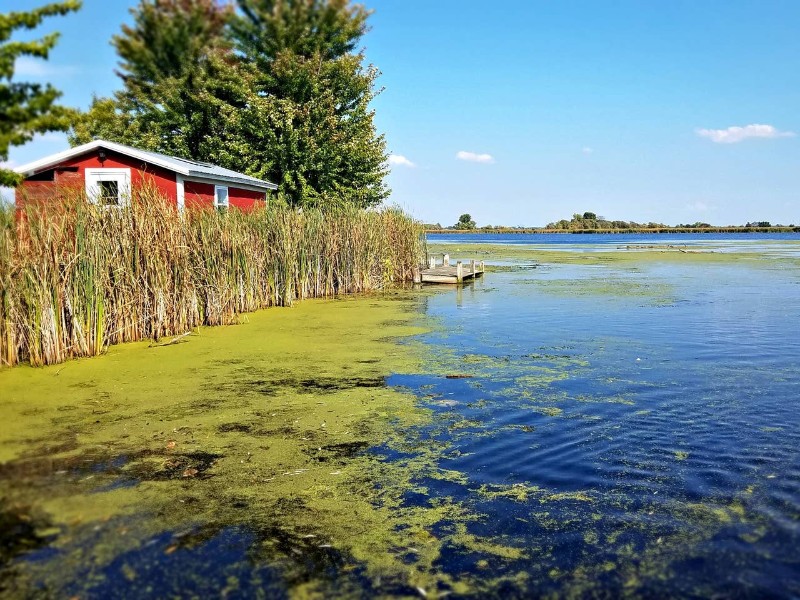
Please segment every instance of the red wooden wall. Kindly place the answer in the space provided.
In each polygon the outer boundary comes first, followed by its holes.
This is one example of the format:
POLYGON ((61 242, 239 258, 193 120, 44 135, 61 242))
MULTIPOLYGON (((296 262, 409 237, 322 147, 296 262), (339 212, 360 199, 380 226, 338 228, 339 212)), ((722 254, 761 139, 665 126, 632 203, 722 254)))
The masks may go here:
MULTIPOLYGON (((19 209, 27 202, 39 202, 51 199, 55 188, 67 188, 72 187, 82 190, 85 186, 85 168, 131 168, 131 189, 147 185, 154 186, 159 192, 173 203, 177 204, 176 174, 171 171, 113 151, 105 150, 106 159, 101 163, 96 149, 86 154, 66 160, 55 167, 54 181, 34 181, 26 180, 18 190, 16 204, 19 209)), ((186 181, 184 186, 185 207, 212 208, 214 204, 214 184, 186 181)), ((229 205, 244 210, 250 210, 264 201, 265 193, 261 191, 251 191, 229 186, 229 205)))
MULTIPOLYGON (((213 184, 189 181, 184 182, 184 190, 185 206, 195 208, 210 208, 215 206, 215 185, 213 184)), ((252 191, 230 186, 228 187, 229 197, 229 206, 238 208, 245 211, 250 210, 263 203, 265 199, 265 193, 262 191, 252 191)), ((221 181, 220 185, 224 185, 221 181)))
POLYGON ((131 189, 148 185, 154 186, 159 192, 174 203, 177 203, 176 177, 174 172, 118 153, 106 150, 106 159, 101 163, 98 154, 98 150, 66 160, 55 166, 54 182, 25 180, 18 190, 16 203, 18 208, 31 201, 39 202, 46 201, 53 197, 54 188, 75 188, 81 190, 85 189, 85 168, 131 168, 131 189))
POLYGON ((184 183, 185 208, 214 208, 215 185, 211 184, 188 181, 184 183))

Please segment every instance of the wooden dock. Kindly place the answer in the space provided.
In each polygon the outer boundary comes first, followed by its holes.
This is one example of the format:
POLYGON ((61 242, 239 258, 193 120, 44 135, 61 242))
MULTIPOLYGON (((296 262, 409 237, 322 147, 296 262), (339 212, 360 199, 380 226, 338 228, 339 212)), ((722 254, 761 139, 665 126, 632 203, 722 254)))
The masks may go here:
POLYGON ((450 256, 444 253, 441 264, 438 264, 436 255, 429 256, 427 268, 421 269, 415 275, 415 283, 429 283, 458 284, 473 280, 482 276, 485 270, 485 266, 483 261, 478 262, 472 259, 466 264, 461 261, 456 261, 454 265, 450 265, 450 256))

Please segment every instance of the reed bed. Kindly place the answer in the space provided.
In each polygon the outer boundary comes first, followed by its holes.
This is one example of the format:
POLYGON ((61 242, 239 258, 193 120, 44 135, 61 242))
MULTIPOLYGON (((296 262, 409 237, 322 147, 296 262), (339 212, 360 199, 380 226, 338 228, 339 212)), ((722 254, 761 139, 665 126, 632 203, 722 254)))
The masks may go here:
POLYGON ((425 255, 422 226, 397 209, 370 210, 344 209, 326 213, 318 210, 297 211, 286 207, 268 207, 250 212, 201 210, 175 211, 153 190, 141 190, 125 208, 111 210, 86 202, 83 196, 53 198, 52 207, 0 208, 0 364, 11 365, 26 361, 35 366, 57 363, 70 358, 99 355, 111 344, 182 334, 201 325, 233 324, 242 313, 277 305, 290 305, 294 300, 378 290, 399 282, 408 282, 425 255))

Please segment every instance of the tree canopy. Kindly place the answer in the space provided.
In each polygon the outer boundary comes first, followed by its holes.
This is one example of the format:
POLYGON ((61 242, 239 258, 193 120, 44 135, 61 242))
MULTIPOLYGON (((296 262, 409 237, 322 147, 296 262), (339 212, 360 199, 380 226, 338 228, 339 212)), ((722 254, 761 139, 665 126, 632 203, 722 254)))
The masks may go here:
MULTIPOLYGON (((13 34, 20 29, 34 29, 47 17, 67 14, 80 8, 80 0, 67 0, 48 4, 25 12, 0 13, 0 161, 7 161, 10 147, 21 145, 31 140, 35 134, 53 131, 65 131, 69 128, 71 111, 55 103, 62 93, 50 85, 14 81, 15 65, 18 58, 25 56, 47 59, 50 51, 57 42, 59 36, 56 32, 33 41, 11 41, 13 34)), ((22 178, 9 169, 0 168, 0 186, 17 186, 22 178)))
POLYGON ((582 214, 576 212, 569 221, 565 219, 547 224, 546 229, 575 231, 600 230, 607 230, 648 229, 667 228, 665 224, 652 222, 646 223, 638 223, 634 221, 608 220, 592 212, 587 211, 582 214))
POLYGON ((119 73, 124 87, 111 98, 96 98, 88 112, 77 121, 70 140, 76 144, 100 137, 195 160, 207 161, 276 182, 287 203, 297 206, 324 206, 351 204, 366 207, 380 203, 389 193, 383 181, 387 173, 384 137, 376 133, 371 102, 378 72, 356 48, 365 31, 369 11, 346 0, 237 0, 237 11, 214 0, 143 0, 132 12, 135 20, 113 39, 121 60, 119 73))
MULTIPOLYGON (((234 168, 245 159, 239 150, 240 125, 250 105, 244 74, 235 68, 235 59, 224 33, 233 11, 213 0, 159 0, 143 2, 133 10, 134 25, 126 26, 112 41, 121 59, 118 73, 124 85, 112 98, 95 98, 89 110, 76 121, 69 139, 74 145, 101 138, 191 159, 213 162, 234 168)), ((251 167, 247 173, 256 176, 265 176, 251 167)))
POLYGON ((470 230, 476 228, 476 222, 472 218, 470 214, 462 214, 459 218, 458 222, 454 225, 454 229, 463 230, 470 230))

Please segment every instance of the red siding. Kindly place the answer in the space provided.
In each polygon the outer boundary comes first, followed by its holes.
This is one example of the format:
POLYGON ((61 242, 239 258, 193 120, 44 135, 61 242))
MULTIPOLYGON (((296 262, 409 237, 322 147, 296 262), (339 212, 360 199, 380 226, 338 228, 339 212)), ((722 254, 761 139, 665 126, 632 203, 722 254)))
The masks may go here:
POLYGON ((145 184, 154 185, 163 195, 174 203, 177 203, 176 176, 173 172, 112 151, 106 151, 106 158, 102 164, 97 156, 99 151, 95 150, 87 154, 66 161, 59 166, 78 167, 78 173, 82 182, 84 181, 84 173, 86 168, 131 168, 131 185, 132 189, 141 187, 145 184))
POLYGON ((67 171, 61 166, 38 173, 40 180, 25 180, 17 190, 16 203, 17 208, 21 208, 26 204, 37 204, 41 205, 52 199, 58 190, 68 190, 72 188, 80 190, 84 188, 83 174, 72 171, 67 171), (43 181, 40 177, 50 174, 51 181, 43 181))
MULTIPOLYGON (((76 187, 83 190, 85 186, 85 169, 90 168, 130 168, 132 189, 140 188, 144 185, 152 185, 162 194, 177 206, 177 195, 176 174, 171 171, 110 150, 105 150, 106 158, 100 163, 98 148, 79 156, 66 160, 56 166, 53 181, 24 181, 17 195, 17 207, 22 207, 26 201, 45 201, 53 197, 54 188, 76 187)), ((185 181, 184 186, 185 207, 210 208, 214 206, 215 187, 213 183, 204 183, 193 181, 185 181)), ((265 193, 261 191, 254 191, 228 186, 230 206, 249 211, 265 202, 265 193)))
POLYGON ((252 210, 259 206, 263 206, 265 201, 265 192, 261 191, 256 191, 246 190, 239 188, 229 187, 229 205, 247 211, 252 210))
POLYGON ((66 160, 55 167, 54 182, 38 181, 24 181, 17 196, 17 206, 22 207, 26 201, 44 201, 51 198, 54 188, 72 188, 85 189, 85 169, 90 168, 131 168, 131 189, 141 188, 145 185, 154 186, 159 192, 173 203, 177 204, 177 193, 175 173, 157 166, 106 149, 106 159, 101 164, 98 150, 92 150, 86 154, 66 160))
POLYGON ((214 195, 215 193, 214 184, 202 183, 190 181, 184 182, 184 189, 185 207, 190 208, 214 208, 214 195))
POLYGON ((27 204, 39 204, 53 197, 56 186, 55 182, 28 181, 24 181, 22 185, 17 189, 15 201, 17 209, 21 209, 27 204))
MULTIPOLYGON (((215 206, 215 184, 186 181, 184 185, 185 207, 206 208, 215 206)), ((265 193, 262 191, 252 191, 234 187, 228 185, 229 201, 229 205, 245 211, 251 210, 258 206, 263 204, 265 200, 265 193)), ((219 185, 224 185, 223 181, 219 185)))

